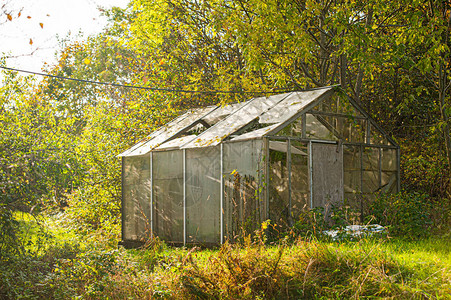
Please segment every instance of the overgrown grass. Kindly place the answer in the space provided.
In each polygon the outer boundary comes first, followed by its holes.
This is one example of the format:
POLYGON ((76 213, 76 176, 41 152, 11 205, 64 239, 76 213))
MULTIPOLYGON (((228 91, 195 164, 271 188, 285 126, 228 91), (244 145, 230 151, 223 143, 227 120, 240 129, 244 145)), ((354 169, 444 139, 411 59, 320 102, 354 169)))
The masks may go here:
MULTIPOLYGON (((55 221, 46 221, 51 230, 48 234, 45 248, 37 248, 12 262, 0 262, 0 298, 9 299, 14 298, 41 299, 45 298, 62 299, 78 298, 85 299, 133 299, 154 298, 177 299, 292 299, 404 298, 409 299, 451 299, 451 245, 449 236, 427 238, 416 241, 398 239, 364 239, 352 242, 329 242, 315 240, 298 240, 293 243, 280 243, 269 246, 261 241, 253 242, 248 238, 243 244, 226 244, 217 249, 183 248, 172 248, 155 239, 146 249, 128 250, 114 246, 117 242, 117 236, 102 232, 81 238, 70 233, 55 221)), ((30 223, 28 233, 38 233, 41 229, 30 223)), ((21 221, 33 223, 33 218, 21 221)))

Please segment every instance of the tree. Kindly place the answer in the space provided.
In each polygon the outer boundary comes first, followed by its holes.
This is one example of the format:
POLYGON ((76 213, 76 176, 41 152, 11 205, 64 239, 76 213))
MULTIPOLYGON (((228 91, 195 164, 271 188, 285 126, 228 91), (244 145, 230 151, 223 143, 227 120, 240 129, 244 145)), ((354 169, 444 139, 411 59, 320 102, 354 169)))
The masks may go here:
POLYGON ((443 133, 443 138, 449 167, 451 168, 451 137, 450 133, 451 123, 451 98, 450 94, 451 86, 451 5, 450 1, 430 1, 426 2, 416 1, 414 9, 409 16, 411 24, 403 35, 398 38, 399 43, 411 43, 417 47, 423 49, 418 56, 413 57, 414 67, 427 77, 432 86, 432 90, 438 94, 438 102, 440 114, 440 120, 436 125, 443 133))

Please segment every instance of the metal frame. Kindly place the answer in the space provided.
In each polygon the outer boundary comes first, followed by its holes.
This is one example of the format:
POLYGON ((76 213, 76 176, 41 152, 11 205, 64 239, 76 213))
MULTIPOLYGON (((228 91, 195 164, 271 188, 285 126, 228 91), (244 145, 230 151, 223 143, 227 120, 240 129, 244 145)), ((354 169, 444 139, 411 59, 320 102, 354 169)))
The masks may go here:
POLYGON ((224 174, 223 176, 224 170, 223 164, 224 162, 223 147, 223 143, 221 143, 220 146, 220 244, 224 244, 224 174))
POLYGON ((186 245, 187 241, 187 235, 186 210, 186 181, 187 177, 186 170, 186 149, 183 149, 183 160, 182 158, 183 164, 183 245, 186 245))
POLYGON ((125 235, 125 204, 124 196, 125 184, 125 174, 124 170, 125 162, 125 157, 121 157, 121 202, 121 229, 122 239, 125 235))
MULTIPOLYGON (((290 226, 292 219, 293 192, 292 187, 292 141, 299 141, 307 146, 307 171, 310 208, 313 208, 313 190, 314 186, 313 177, 313 143, 332 144, 357 147, 360 152, 360 195, 367 194, 367 192, 363 193, 364 173, 364 150, 368 148, 378 149, 378 184, 380 189, 382 182, 382 159, 383 149, 396 149, 397 188, 400 192, 401 175, 400 170, 400 148, 353 99, 344 93, 348 100, 360 115, 352 117, 361 120, 366 120, 365 135, 362 142, 353 142, 312 139, 307 138, 306 126, 307 122, 306 113, 321 116, 349 117, 345 114, 317 111, 312 109, 324 100, 330 97, 336 92, 336 88, 331 88, 318 97, 285 121, 279 124, 270 132, 252 139, 262 139, 262 149, 259 164, 264 162, 264 166, 259 167, 259 184, 262 188, 259 192, 261 201, 259 205, 260 217, 268 219, 270 215, 270 188, 271 184, 270 167, 270 149, 269 144, 270 140, 278 140, 287 141, 286 150, 287 156, 286 160, 288 173, 288 209, 290 226), (279 136, 274 135, 300 117, 302 129, 301 137, 279 136), (388 141, 388 145, 371 144, 372 129, 379 131, 384 138, 388 141)), ((232 140, 222 139, 220 143, 220 193, 219 197, 220 205, 219 217, 220 227, 220 244, 224 243, 226 238, 225 225, 225 213, 224 208, 225 204, 224 155, 224 143, 235 142, 232 140)), ((188 240, 187 231, 187 156, 185 147, 190 141, 177 148, 182 150, 183 176, 183 245, 186 245, 188 240)), ((155 237, 154 228, 155 214, 154 191, 154 158, 153 151, 165 151, 177 149, 150 150, 150 222, 151 238, 155 237)), ((126 158, 122 155, 122 196, 121 200, 122 206, 122 236, 124 237, 126 232, 125 223, 125 172, 126 158)), ((178 137, 187 130, 200 123, 203 124, 203 118, 214 112, 217 108, 211 110, 164 141, 168 141, 178 137)), ((230 113, 232 115, 244 108, 255 99, 251 99, 245 104, 230 113)), ((287 93, 280 101, 261 112, 262 114, 269 110, 291 94, 287 93)), ((236 132, 243 132, 243 128, 248 128, 255 118, 236 132)), ((219 122, 210 127, 219 126, 219 122)), ((164 129, 167 125, 159 128, 158 130, 164 129)), ((237 140, 236 142, 243 142, 247 140, 237 140)))
POLYGON ((308 169, 309 175, 308 173, 309 179, 309 187, 310 205, 310 209, 313 209, 313 165, 312 148, 313 141, 309 141, 308 146, 308 169))
POLYGON ((266 215, 266 219, 269 219, 270 215, 269 195, 270 180, 269 171, 269 141, 268 137, 263 139, 265 158, 265 182, 266 184, 265 189, 266 215))
POLYGON ((154 224, 153 219, 154 221, 153 215, 154 217, 154 212, 153 207, 154 209, 153 194, 153 188, 154 184, 153 179, 153 154, 151 151, 150 156, 150 179, 151 183, 150 192, 150 220, 151 226, 150 224, 151 230, 151 238, 155 237, 154 236, 154 224))
POLYGON ((307 105, 300 111, 285 121, 283 122, 269 133, 267 135, 272 134, 272 135, 276 134, 283 129, 288 125, 301 116, 307 112, 308 112, 314 107, 324 100, 325 99, 331 96, 332 96, 335 91, 335 89, 333 88, 321 95, 313 101, 307 105))
POLYGON ((378 148, 378 156, 379 154, 378 161, 378 172, 379 177, 378 184, 380 189, 382 186, 382 148, 378 148))
MULTIPOLYGON (((337 113, 333 113, 321 111, 315 110, 314 111, 313 109, 309 111, 309 113, 318 115, 322 115, 334 117, 343 118, 349 118, 349 115, 337 113)), ((368 118, 361 116, 352 116, 352 118, 356 119, 365 120, 368 118)))
POLYGON ((289 220, 289 225, 292 226, 292 188, 291 175, 292 171, 291 148, 291 140, 292 139, 288 138, 287 143, 287 160, 288 180, 288 203, 289 207, 288 208, 289 220))
POLYGON ((400 162, 400 150, 399 146, 396 150, 397 168, 397 192, 401 192, 401 179, 400 162))

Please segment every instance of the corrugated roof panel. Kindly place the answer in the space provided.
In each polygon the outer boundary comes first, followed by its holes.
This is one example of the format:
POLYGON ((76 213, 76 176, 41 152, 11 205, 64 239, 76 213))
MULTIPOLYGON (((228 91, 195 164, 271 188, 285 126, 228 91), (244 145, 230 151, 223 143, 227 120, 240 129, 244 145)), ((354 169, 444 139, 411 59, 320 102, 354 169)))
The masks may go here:
POLYGON ((220 143, 224 139, 255 119, 264 112, 272 107, 292 93, 288 93, 273 96, 256 98, 251 100, 228 116, 224 120, 220 121, 202 133, 194 140, 186 144, 181 148, 192 148, 210 146, 214 146, 220 143))
POLYGON ((270 124, 275 123, 280 123, 284 122, 292 117, 303 109, 309 104, 313 102, 326 93, 332 90, 331 86, 330 88, 325 88, 308 91, 296 92, 291 93, 290 95, 278 103, 268 111, 263 114, 259 117, 259 123, 266 123, 270 124))

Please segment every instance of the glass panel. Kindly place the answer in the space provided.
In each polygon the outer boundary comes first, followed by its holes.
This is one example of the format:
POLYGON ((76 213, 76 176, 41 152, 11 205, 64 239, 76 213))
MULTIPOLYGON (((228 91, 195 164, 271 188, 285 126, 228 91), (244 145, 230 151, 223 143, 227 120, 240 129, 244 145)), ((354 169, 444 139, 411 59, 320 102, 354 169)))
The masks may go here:
POLYGON ((376 192, 379 188, 379 148, 365 147, 363 155, 363 165, 362 192, 365 194, 372 193, 376 192))
POLYGON ((232 241, 236 240, 237 236, 242 233, 251 234, 259 227, 262 221, 263 199, 259 197, 260 194, 258 188, 260 180, 257 175, 261 174, 262 162, 262 140, 253 140, 251 141, 224 144, 224 228, 226 237, 232 241))
POLYGON ((347 117, 358 117, 363 118, 364 116, 349 102, 348 98, 344 95, 340 95, 340 93, 336 93, 330 97, 325 99, 311 110, 315 111, 319 111, 328 113, 332 113, 346 116, 347 117))
POLYGON ((220 180, 220 154, 219 147, 205 147, 207 148, 186 149, 186 207, 187 241, 198 243, 214 243, 216 244, 220 242, 220 193, 221 189, 220 180))
POLYGON ((335 129, 344 141, 350 142, 363 143, 365 140, 365 135, 366 121, 363 119, 355 119, 343 117, 331 117, 332 121, 331 123, 335 129))
POLYGON ((123 187, 123 191, 124 233, 123 240, 132 240, 139 241, 150 237, 150 157, 146 155, 147 156, 131 157, 124 157, 124 165, 123 174, 124 178, 123 187))
POLYGON ((283 152, 275 150, 269 149, 269 216, 273 223, 286 228, 289 224, 290 217, 289 212, 289 202, 288 179, 287 156, 287 149, 283 152))
POLYGON ((248 101, 245 102, 237 103, 226 105, 215 110, 211 113, 204 117, 203 120, 207 122, 211 126, 222 120, 232 113, 248 103, 248 101))
POLYGON ((256 139, 261 138, 266 135, 269 134, 271 134, 272 129, 273 130, 281 124, 279 123, 273 125, 262 128, 252 131, 244 133, 238 136, 231 139, 231 141, 235 141, 251 139, 256 139))
POLYGON ((361 199, 360 195, 361 187, 361 159, 360 146, 353 146, 343 145, 344 175, 344 183, 345 203, 355 209, 361 210, 361 199))
POLYGON ((396 171, 397 169, 397 151, 396 149, 382 148, 382 171, 396 171))
POLYGON ((175 135, 182 133, 194 123, 200 119, 201 117, 215 109, 217 107, 209 107, 205 108, 197 109, 196 110, 189 112, 169 123, 163 126, 149 136, 150 140, 134 150, 127 154, 127 156, 141 155, 149 152, 163 143, 167 141, 175 135))
POLYGON ((181 137, 164 143, 156 149, 158 150, 167 149, 177 149, 188 142, 196 138, 196 135, 190 135, 182 137, 181 137))
POLYGON ((282 136, 302 137, 302 116, 301 116, 289 124, 284 128, 275 135, 282 136))
POLYGON ((184 242, 183 235, 183 153, 180 149, 175 151, 153 152, 153 192, 154 214, 154 228, 155 235, 166 241, 180 243, 184 242))
POLYGON ((221 141, 254 120, 262 113, 277 103, 283 98, 285 94, 280 95, 276 95, 268 97, 264 97, 256 98, 250 101, 245 105, 231 114, 226 118, 224 120, 220 121, 198 136, 198 138, 188 144, 183 148, 192 148, 218 145, 221 141))
POLYGON ((324 207, 326 216, 328 214, 332 205, 341 204, 344 196, 343 193, 343 156, 342 147, 334 144, 316 143, 312 143, 312 153, 311 157, 312 161, 312 207, 324 207))
POLYGON ((259 122, 271 124, 272 123, 279 123, 284 122, 291 118, 298 113, 308 105, 316 100, 321 96, 332 90, 332 88, 324 88, 310 91, 296 92, 291 93, 285 98, 259 117, 259 122))
POLYGON ((334 133, 337 138, 350 142, 356 142, 360 143, 365 141, 366 121, 365 117, 349 102, 346 96, 340 96, 338 92, 331 97, 325 99, 311 110, 312 114, 316 116, 318 120, 327 122, 329 130, 334 133))
POLYGON ((291 212, 293 220, 296 221, 303 210, 309 209, 310 205, 310 201, 308 165, 308 151, 307 144, 291 140, 291 175, 290 173, 291 180, 291 201, 292 205, 291 212))
POLYGON ((381 183, 381 190, 382 192, 395 193, 397 192, 397 172, 382 172, 381 183))
POLYGON ((326 127, 327 124, 324 119, 318 118, 314 116, 311 114, 306 114, 306 137, 308 138, 322 140, 338 140, 338 139, 333 133, 333 132, 326 127))
POLYGON ((398 185, 397 170, 398 166, 397 159, 397 149, 381 148, 382 160, 382 174, 381 183, 383 192, 396 193, 398 190, 398 185))

